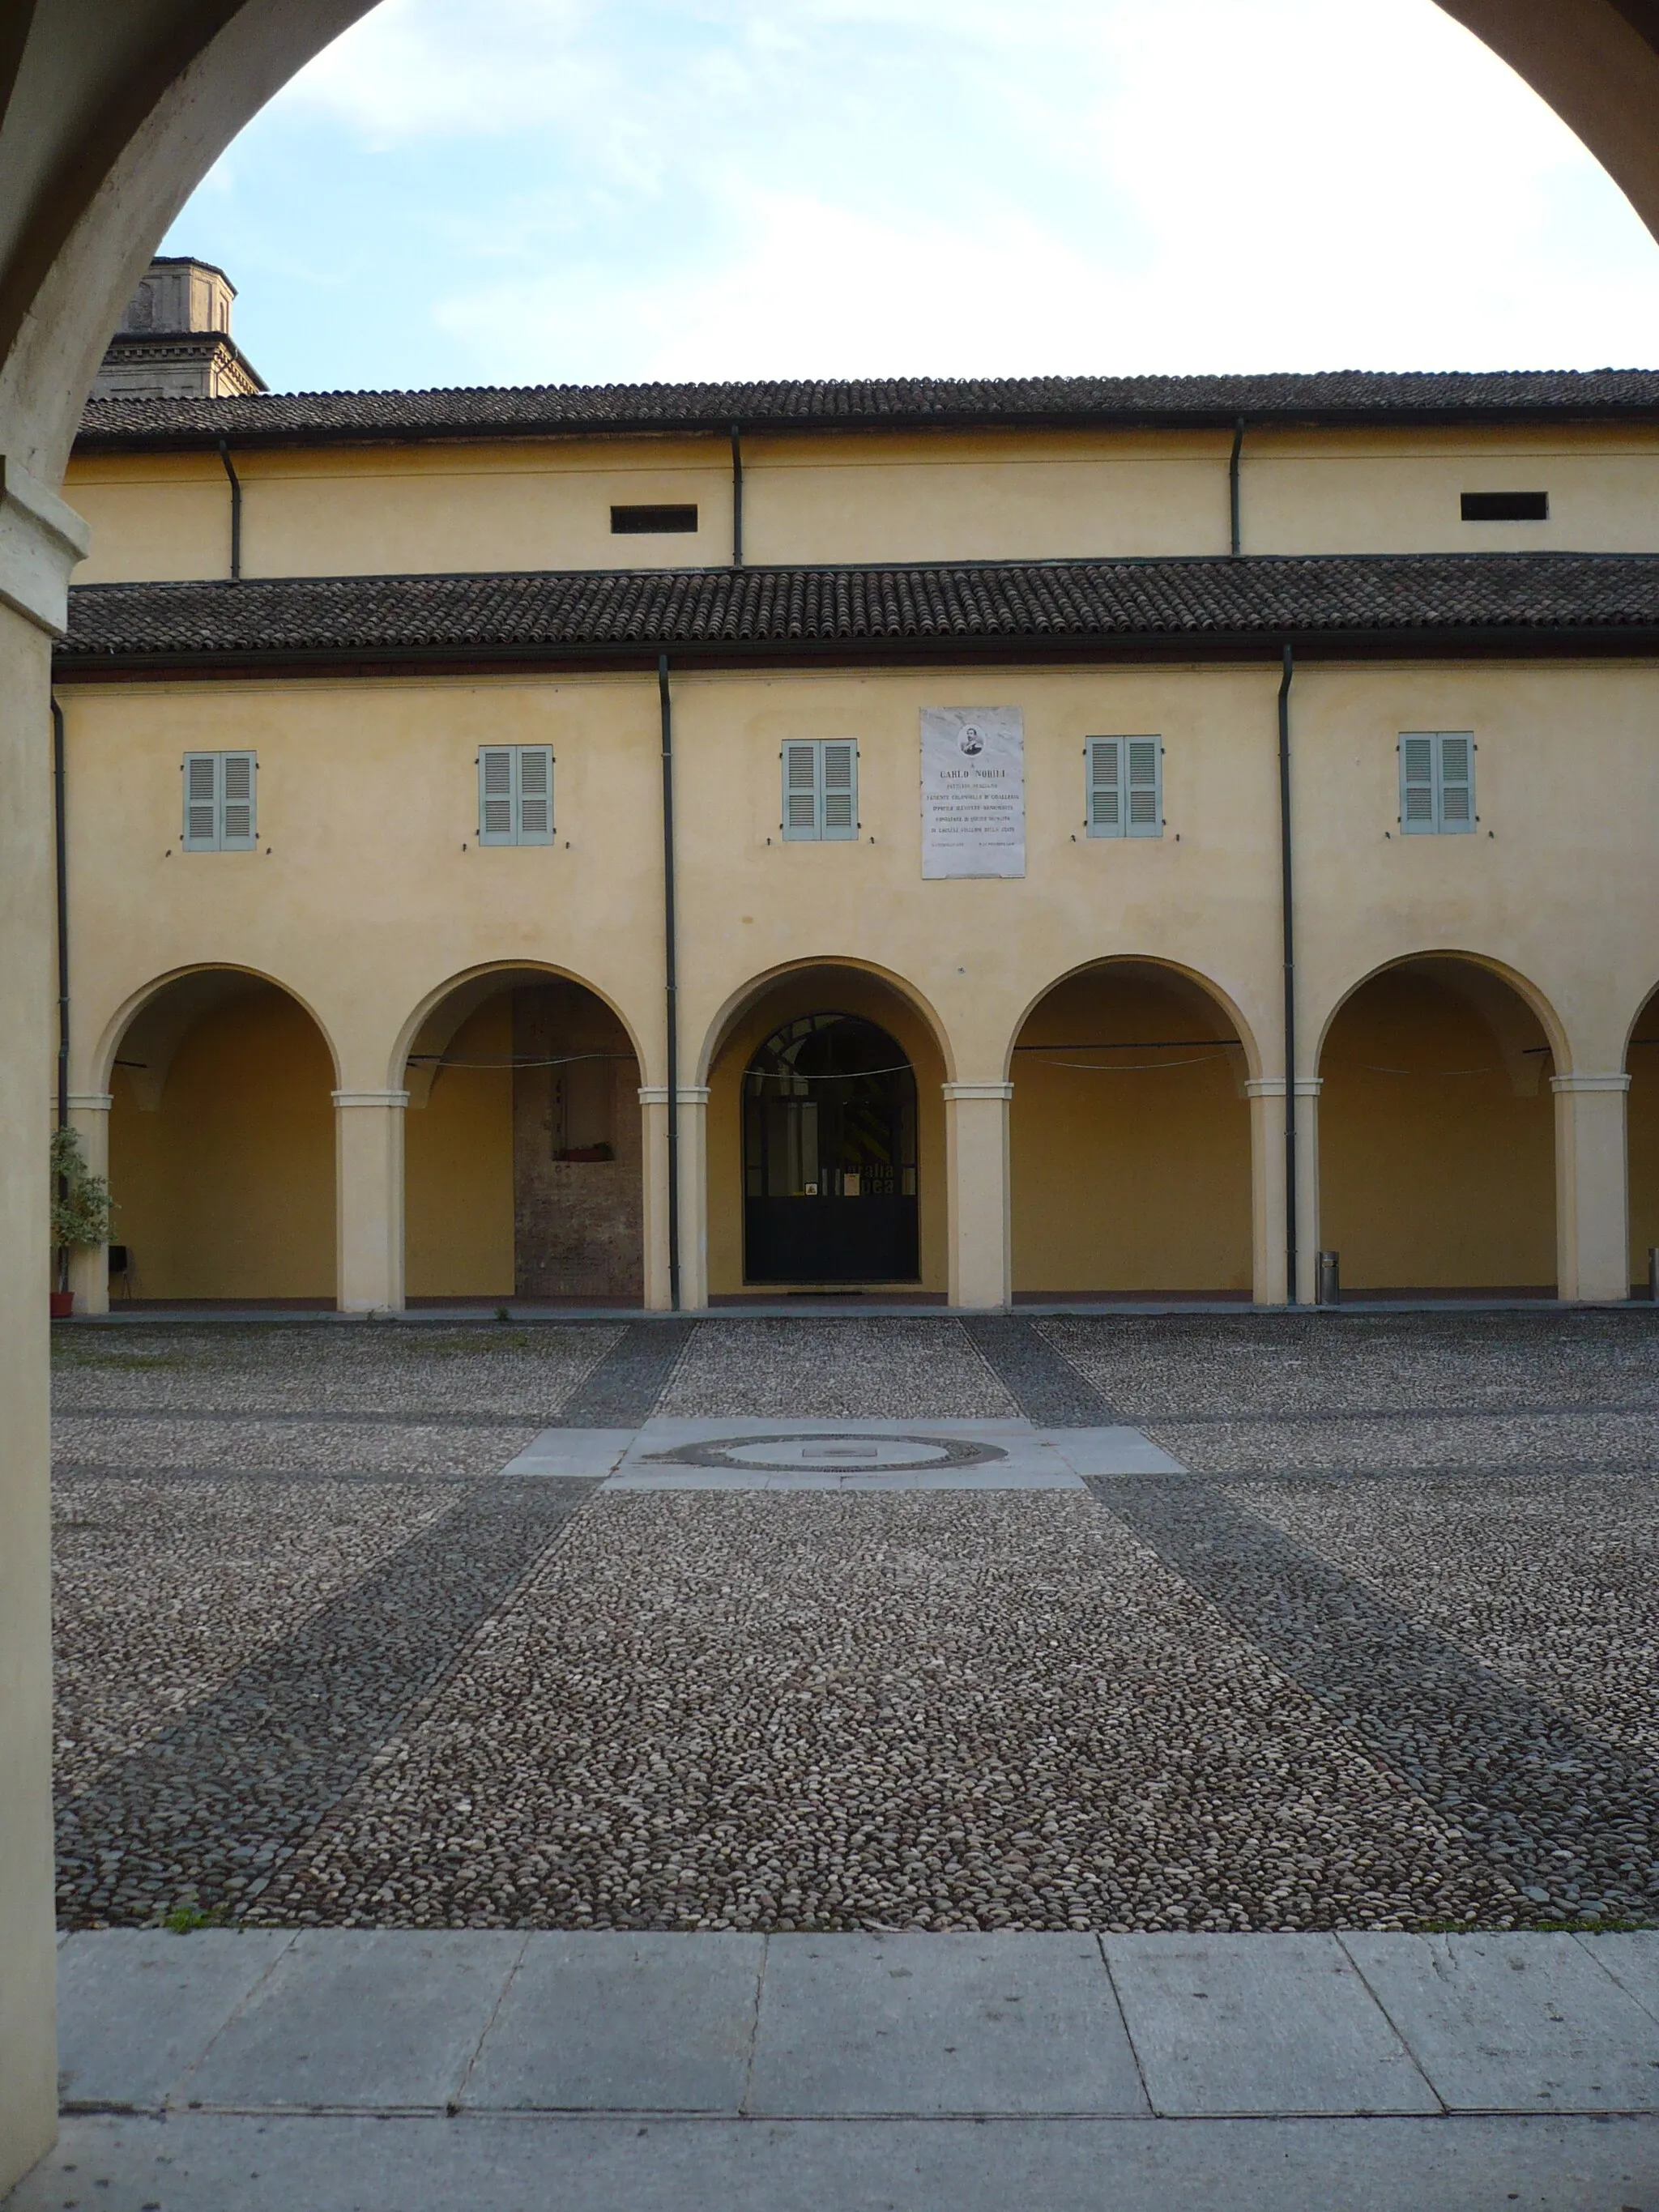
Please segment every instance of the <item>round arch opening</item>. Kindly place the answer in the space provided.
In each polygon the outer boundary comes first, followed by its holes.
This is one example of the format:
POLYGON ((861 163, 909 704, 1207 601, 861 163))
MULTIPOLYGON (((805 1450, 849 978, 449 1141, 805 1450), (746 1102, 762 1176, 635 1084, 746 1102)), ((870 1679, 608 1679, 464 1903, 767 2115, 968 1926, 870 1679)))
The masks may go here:
POLYGON ((472 1299, 634 1306, 642 1302, 644 1273, 641 1127, 637 1058, 623 1023, 599 994, 574 980, 539 969, 510 968, 465 978, 442 994, 423 1016, 410 1042, 403 1081, 410 1097, 404 1121, 405 1293, 411 1305, 472 1299))
POLYGON ((1344 1293, 1551 1295, 1556 1281, 1553 1051, 1540 1016, 1510 981, 1474 959, 1437 954, 1398 963, 1361 983, 1333 1017, 1320 1054, 1321 1244, 1338 1253, 1344 1293))
POLYGON ((1633 1027, 1626 1050, 1626 1070, 1631 1080, 1627 1098, 1627 1133, 1630 1278, 1633 1289, 1644 1292, 1649 1280, 1649 1253, 1659 1246, 1659 989, 1646 1002, 1633 1027))
POLYGON ((1058 981, 1026 1017, 1012 1053, 1011 1170, 1013 1295, 1030 1300, 1144 1294, 1245 1299, 1251 1289, 1251 1159, 1246 1053, 1230 1012, 1195 978, 1154 963, 1125 959, 1101 963, 1058 981))
POLYGON ((110 1076, 109 1179, 115 1210, 111 1250, 111 1285, 117 1300, 333 1304, 336 1292, 334 1059, 327 1041, 307 1008, 279 985, 244 970, 206 968, 172 980, 148 999, 123 1029, 110 1076))

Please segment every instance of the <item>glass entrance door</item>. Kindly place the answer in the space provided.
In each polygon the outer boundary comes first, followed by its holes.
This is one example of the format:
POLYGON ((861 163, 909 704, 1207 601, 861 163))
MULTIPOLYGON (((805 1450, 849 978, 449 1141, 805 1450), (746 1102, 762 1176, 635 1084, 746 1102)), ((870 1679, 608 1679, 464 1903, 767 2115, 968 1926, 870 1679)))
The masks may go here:
POLYGON ((753 1057, 744 1078, 745 1279, 755 1284, 915 1281, 919 1275, 915 1077, 902 1050, 889 1033, 860 1018, 829 1012, 801 1017, 776 1031, 753 1057))

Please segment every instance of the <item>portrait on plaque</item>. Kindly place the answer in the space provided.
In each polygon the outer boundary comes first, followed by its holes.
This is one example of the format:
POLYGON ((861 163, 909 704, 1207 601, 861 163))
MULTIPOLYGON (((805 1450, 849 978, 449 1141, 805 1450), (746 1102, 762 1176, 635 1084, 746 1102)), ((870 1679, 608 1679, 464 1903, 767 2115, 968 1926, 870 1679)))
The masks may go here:
POLYGON ((1023 744, 1023 710, 1018 708, 923 708, 921 721, 923 878, 1022 878, 1025 872, 1023 744))

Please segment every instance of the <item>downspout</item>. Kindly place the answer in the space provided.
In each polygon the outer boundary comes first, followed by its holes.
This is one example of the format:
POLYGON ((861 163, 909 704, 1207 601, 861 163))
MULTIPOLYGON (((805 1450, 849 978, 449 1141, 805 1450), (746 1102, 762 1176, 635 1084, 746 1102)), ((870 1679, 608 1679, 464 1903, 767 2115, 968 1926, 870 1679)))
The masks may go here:
MULTIPOLYGON (((59 1131, 69 1127, 70 1016, 69 941, 66 847, 66 780, 64 717, 55 694, 51 700, 53 740, 53 776, 55 839, 58 1037, 58 1042, 56 1121, 59 1131)), ((58 1253, 59 1290, 68 1288, 69 1253, 66 1249, 58 1253)), ((60 1176, 58 1188, 60 1199, 67 1197, 67 1179, 60 1176)))
POLYGON ((741 426, 735 422, 731 426, 732 540, 732 567, 741 568, 744 564, 744 471, 741 441, 741 426))
POLYGON ((680 1225, 678 1138, 678 1087, 675 859, 674 854, 672 727, 668 657, 662 653, 658 665, 661 738, 665 939, 665 1039, 667 1075, 667 1187, 670 1309, 677 1313, 681 1308, 680 1225))
POLYGON ((1283 649, 1283 672, 1278 697, 1279 799, 1281 854, 1281 903, 1283 956, 1285 1096, 1286 1304, 1297 1305, 1297 1180, 1296 1082, 1295 957, 1290 741, 1290 695, 1294 676, 1293 647, 1287 641, 1283 649))
POLYGON ((223 438, 216 441, 218 453, 229 483, 231 504, 230 529, 230 580, 240 581, 241 574, 242 489, 232 460, 228 443, 223 438))
POLYGON ((1232 557, 1239 557, 1242 549, 1240 464, 1246 425, 1244 416, 1237 418, 1229 466, 1231 534, 1230 551, 1232 557))

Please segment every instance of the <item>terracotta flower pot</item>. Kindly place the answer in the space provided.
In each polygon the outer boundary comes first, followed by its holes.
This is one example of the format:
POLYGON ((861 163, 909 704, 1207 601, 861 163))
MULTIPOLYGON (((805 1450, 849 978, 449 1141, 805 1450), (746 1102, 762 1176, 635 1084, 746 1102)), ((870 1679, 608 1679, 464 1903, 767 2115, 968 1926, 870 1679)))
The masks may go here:
POLYGON ((75 1294, 72 1291, 52 1290, 50 1293, 50 1318, 54 1321, 66 1319, 71 1316, 74 1311, 75 1294))

